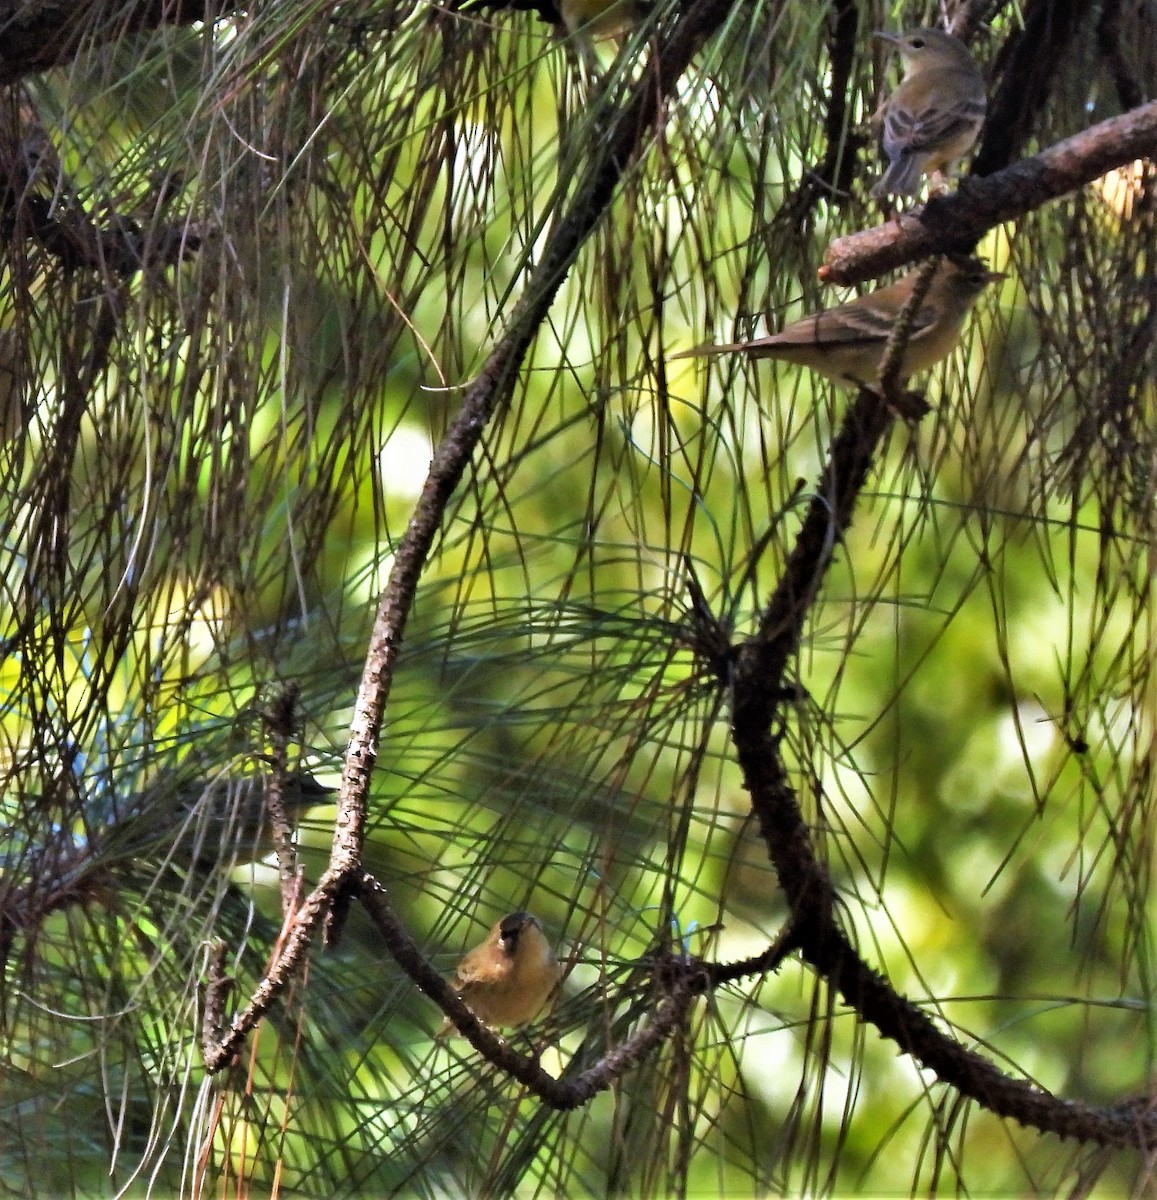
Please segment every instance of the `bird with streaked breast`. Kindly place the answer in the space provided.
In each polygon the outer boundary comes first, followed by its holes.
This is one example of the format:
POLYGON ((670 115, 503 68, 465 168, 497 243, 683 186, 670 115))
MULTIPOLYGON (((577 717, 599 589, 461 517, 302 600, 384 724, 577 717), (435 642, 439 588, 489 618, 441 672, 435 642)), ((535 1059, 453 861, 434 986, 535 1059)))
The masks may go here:
MULTIPOLYGON (((801 365, 845 387, 874 385, 898 317, 911 296, 922 267, 918 267, 899 280, 846 303, 799 319, 778 333, 744 341, 698 347, 672 355, 671 359, 741 353, 755 359, 772 358, 801 365)), ((946 257, 936 268, 924 299, 913 316, 900 367, 901 381, 927 370, 950 354, 960 339, 964 320, 987 285, 1004 275, 987 270, 978 259, 954 260, 946 257)))

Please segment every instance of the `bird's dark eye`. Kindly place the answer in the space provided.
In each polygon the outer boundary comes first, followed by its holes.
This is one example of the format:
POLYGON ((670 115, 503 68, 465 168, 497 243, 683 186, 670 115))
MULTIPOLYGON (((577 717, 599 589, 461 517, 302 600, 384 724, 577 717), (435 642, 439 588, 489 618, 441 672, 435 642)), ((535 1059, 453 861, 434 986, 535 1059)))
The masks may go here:
POLYGON ((926 43, 923 38, 912 38, 910 45, 914 49, 923 49, 926 43))

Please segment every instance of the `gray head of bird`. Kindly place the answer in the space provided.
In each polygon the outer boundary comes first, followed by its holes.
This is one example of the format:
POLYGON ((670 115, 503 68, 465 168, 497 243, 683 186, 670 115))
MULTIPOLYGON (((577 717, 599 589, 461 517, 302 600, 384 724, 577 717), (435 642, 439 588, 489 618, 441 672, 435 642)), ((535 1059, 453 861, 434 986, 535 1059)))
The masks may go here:
POLYGON ((929 65, 957 65, 976 69, 975 61, 965 44, 950 33, 932 28, 921 27, 895 34, 879 30, 873 35, 894 47, 904 63, 909 74, 929 65))
POLYGON ((947 288, 963 298, 971 299, 978 295, 990 284, 1006 278, 1006 273, 991 271, 981 259, 968 255, 948 255, 938 274, 947 288))

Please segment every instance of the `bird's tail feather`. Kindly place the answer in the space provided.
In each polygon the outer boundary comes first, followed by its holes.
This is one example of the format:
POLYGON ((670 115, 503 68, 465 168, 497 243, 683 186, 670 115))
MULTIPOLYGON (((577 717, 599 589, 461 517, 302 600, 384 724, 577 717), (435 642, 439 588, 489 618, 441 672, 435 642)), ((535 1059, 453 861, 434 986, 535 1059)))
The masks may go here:
POLYGON ((891 162, 884 174, 872 189, 872 195, 876 198, 889 195, 916 196, 918 191, 921 174, 921 162, 918 156, 905 154, 900 156, 891 162))

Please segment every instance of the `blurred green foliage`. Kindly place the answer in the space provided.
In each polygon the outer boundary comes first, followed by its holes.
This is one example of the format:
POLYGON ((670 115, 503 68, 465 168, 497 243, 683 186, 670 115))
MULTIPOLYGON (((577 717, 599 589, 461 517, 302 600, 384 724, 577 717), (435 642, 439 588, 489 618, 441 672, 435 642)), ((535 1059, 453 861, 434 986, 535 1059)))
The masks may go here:
MULTIPOLYGON (((225 771, 271 752, 265 704, 289 680, 302 688, 291 761, 335 779, 374 606, 447 419, 506 323, 654 31, 641 30, 601 80, 581 79, 576 56, 533 14, 309 1, 262 8, 206 28, 126 38, 30 85, 68 184, 91 212, 186 223, 197 249, 179 266, 142 272, 120 290, 109 364, 86 397, 61 540, 38 524, 67 387, 89 347, 73 323, 105 288, 95 273, 71 280, 44 254, 3 264, 37 358, 25 447, 5 452, 3 711, 6 942, 1 1174, 62 1193, 273 1190, 305 1195, 1050 1191, 1082 1169, 1082 1154, 988 1116, 900 1058, 796 962, 699 1002, 686 1028, 610 1093, 569 1115, 547 1111, 458 1042, 431 1041, 441 1015, 404 978, 356 907, 340 947, 316 955, 237 1065, 205 1078, 198 1044, 208 946, 221 939, 240 1004, 262 975, 280 926, 276 869, 241 859, 209 872, 107 835, 135 818, 123 801, 159 775, 225 771)), ((866 161, 852 197, 818 201, 803 227, 779 219, 788 193, 821 151, 827 74, 824 20, 806 6, 761 4, 737 16, 704 53, 572 270, 448 512, 411 616, 371 789, 365 860, 420 943, 445 969, 502 913, 525 906, 544 919, 573 973, 535 1039, 548 1070, 577 1073, 635 1028, 653 1002, 647 956, 662 947, 728 959, 762 950, 787 916, 726 738, 727 696, 692 653, 684 555, 740 642, 777 582, 845 402, 793 367, 667 364, 665 355, 759 317, 773 326, 825 301, 813 275, 828 236, 871 222, 866 161)), ((811 617, 783 730, 792 778, 863 955, 966 1042, 1062 1095, 1109 1102, 1144 1088, 1153 1068, 1148 521, 1081 430, 1079 404, 1113 375, 1113 355, 1062 372, 1049 349, 1078 312, 1111 341, 1058 249, 1080 221, 1089 253, 1112 263, 1135 253, 1138 226, 1104 217, 1091 195, 994 234, 983 249, 1012 277, 981 302, 964 352, 926 381, 933 412, 918 428, 897 425, 811 617)), ((298 844, 308 880, 323 870, 331 830, 317 815, 303 820, 298 844)), ((865 29, 850 109, 865 120, 881 86, 865 29)), ((1138 1164, 1125 1154, 1094 1163, 1107 1196, 1127 1186, 1138 1164)))

